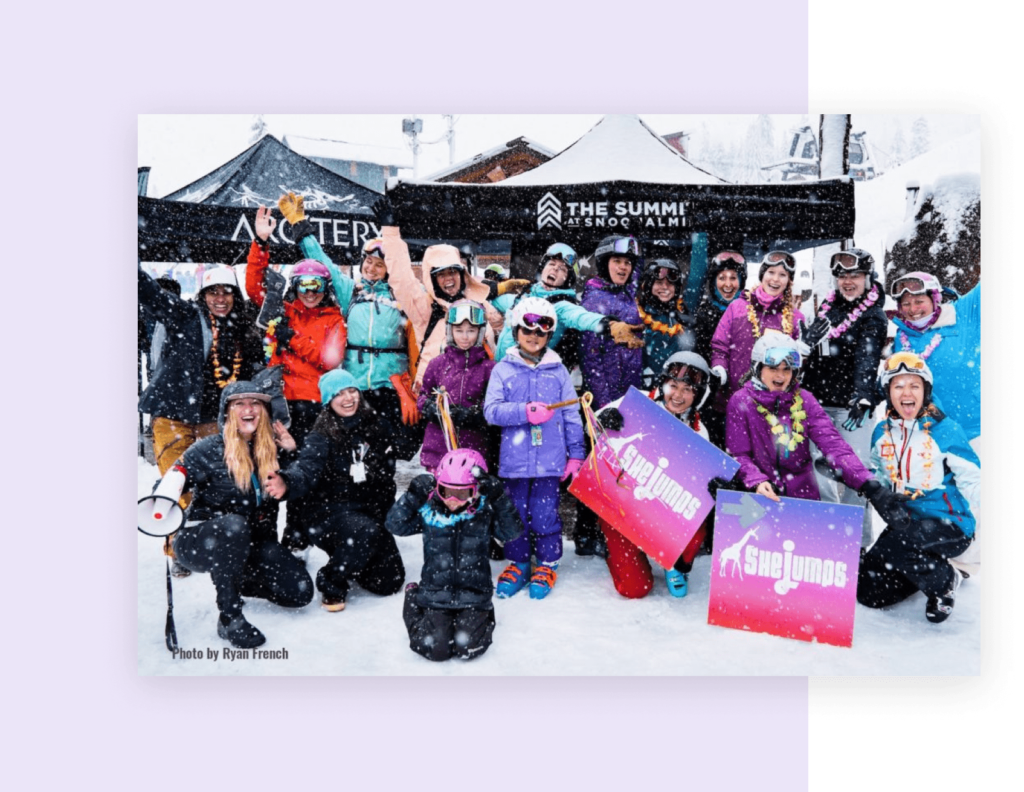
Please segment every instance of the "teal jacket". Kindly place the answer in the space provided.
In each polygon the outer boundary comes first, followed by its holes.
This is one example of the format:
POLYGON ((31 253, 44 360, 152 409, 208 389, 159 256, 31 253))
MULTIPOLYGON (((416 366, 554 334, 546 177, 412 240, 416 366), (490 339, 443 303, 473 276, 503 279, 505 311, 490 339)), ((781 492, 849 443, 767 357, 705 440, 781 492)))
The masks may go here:
MULTIPOLYGON (((555 349, 566 330, 571 329, 582 331, 599 332, 602 328, 603 315, 586 310, 578 304, 575 290, 566 288, 550 290, 541 283, 536 282, 529 289, 529 296, 539 297, 553 303, 557 318, 557 326, 547 348, 555 349)), ((500 361, 504 358, 508 350, 515 345, 511 325, 507 322, 498 339, 495 360, 500 361)), ((506 294, 491 300, 491 304, 504 316, 521 296, 517 294, 506 294)))
POLYGON ((319 260, 329 269, 334 292, 346 322, 348 339, 343 368, 354 376, 362 389, 393 388, 389 377, 408 371, 409 365, 407 342, 407 318, 388 283, 382 280, 375 283, 360 279, 360 288, 356 290, 356 281, 344 274, 325 253, 314 235, 306 235, 298 243, 304 257, 319 260))

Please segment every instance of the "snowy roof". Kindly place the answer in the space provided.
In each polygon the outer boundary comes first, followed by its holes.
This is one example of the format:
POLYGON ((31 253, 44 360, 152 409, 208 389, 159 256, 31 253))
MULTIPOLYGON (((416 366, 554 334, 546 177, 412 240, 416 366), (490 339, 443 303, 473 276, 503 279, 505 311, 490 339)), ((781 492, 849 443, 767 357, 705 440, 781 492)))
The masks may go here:
POLYGON ((400 168, 412 168, 411 152, 405 148, 365 144, 322 138, 315 138, 296 135, 285 135, 282 140, 284 144, 294 151, 308 157, 313 157, 387 165, 400 168))
POLYGON ((529 171, 499 182, 495 186, 532 186, 624 181, 664 184, 725 184, 723 180, 695 166, 653 131, 636 115, 607 115, 582 137, 549 161, 529 171))
POLYGON ((528 138, 522 136, 478 154, 472 157, 438 171, 425 177, 421 181, 431 182, 437 181, 474 165, 482 161, 505 154, 509 149, 519 147, 531 150, 545 158, 550 159, 556 156, 556 152, 528 138))

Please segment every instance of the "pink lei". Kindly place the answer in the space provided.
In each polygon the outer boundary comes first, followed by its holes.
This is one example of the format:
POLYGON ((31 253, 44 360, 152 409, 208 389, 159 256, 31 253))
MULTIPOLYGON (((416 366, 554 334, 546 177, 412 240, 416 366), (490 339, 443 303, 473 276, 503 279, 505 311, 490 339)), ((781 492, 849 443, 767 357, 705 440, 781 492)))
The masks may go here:
MULTIPOLYGON (((873 284, 869 293, 862 301, 847 317, 842 323, 831 329, 828 335, 829 339, 835 339, 846 333, 863 314, 868 309, 877 301, 880 295, 878 284, 873 284)), ((818 317, 825 317, 836 298, 837 292, 833 289, 822 303, 818 313, 818 317)))

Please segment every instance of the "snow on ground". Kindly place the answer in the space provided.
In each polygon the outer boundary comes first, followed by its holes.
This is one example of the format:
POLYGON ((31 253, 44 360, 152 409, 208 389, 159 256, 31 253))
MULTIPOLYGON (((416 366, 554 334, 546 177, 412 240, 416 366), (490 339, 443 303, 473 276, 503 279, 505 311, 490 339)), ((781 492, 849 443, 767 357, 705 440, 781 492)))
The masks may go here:
MULTIPOLYGON (((711 558, 699 557, 690 578, 690 595, 683 599, 670 598, 659 575, 653 593, 643 600, 629 601, 616 594, 603 559, 576 557, 569 541, 556 588, 545 601, 530 600, 526 591, 509 600, 495 600, 497 624, 491 649, 473 662, 453 661, 435 664, 410 651, 401 613, 402 594, 380 599, 353 585, 345 612, 327 613, 315 601, 301 610, 284 609, 259 599, 247 599, 244 614, 268 636, 264 649, 288 649, 288 660, 224 659, 223 650, 231 646, 216 635, 215 593, 208 574, 174 580, 174 611, 180 648, 201 650, 204 659, 174 659, 163 644, 166 610, 165 567, 160 540, 138 533, 138 673, 145 675, 391 675, 416 676, 601 675, 977 675, 980 671, 980 574, 963 585, 952 617, 940 627, 925 621, 923 595, 918 595, 892 609, 878 612, 858 606, 852 649, 807 643, 707 625, 711 558), (220 653, 217 661, 205 657, 209 649, 220 653)), ((417 580, 422 561, 422 542, 419 536, 396 539, 406 566, 406 581, 417 580)), ((158 474, 155 467, 138 460, 138 496, 148 495, 158 474)), ((315 548, 309 553, 308 568, 313 576, 327 556, 315 548)), ((410 464, 399 472, 400 492, 417 469, 410 464)), ((505 563, 491 562, 495 580, 505 563)))

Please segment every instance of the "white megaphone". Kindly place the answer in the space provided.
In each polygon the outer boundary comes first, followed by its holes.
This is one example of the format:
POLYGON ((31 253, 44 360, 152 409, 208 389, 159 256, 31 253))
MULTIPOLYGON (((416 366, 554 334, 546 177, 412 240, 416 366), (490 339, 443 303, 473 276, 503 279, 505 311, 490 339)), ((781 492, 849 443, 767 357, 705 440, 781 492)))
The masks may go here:
POLYGON ((158 537, 165 537, 179 530, 185 522, 185 514, 178 501, 184 488, 185 475, 173 467, 164 477, 152 495, 141 498, 138 502, 138 530, 147 535, 158 537))

